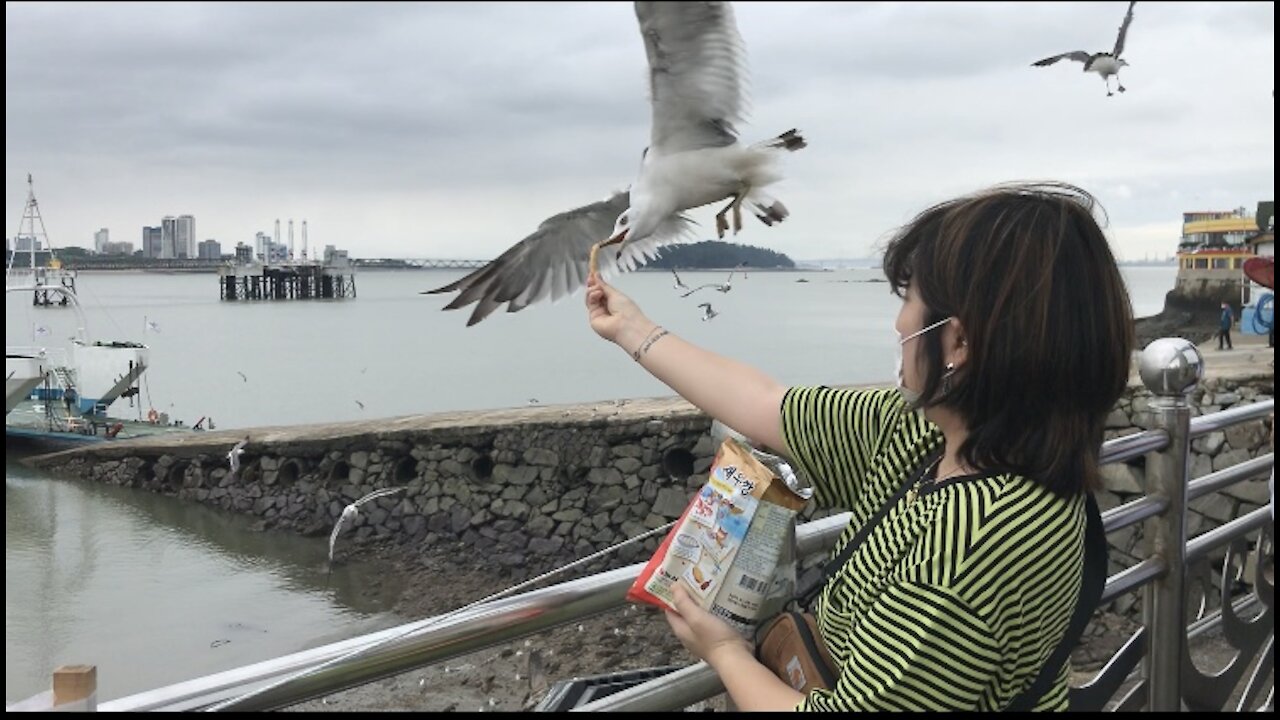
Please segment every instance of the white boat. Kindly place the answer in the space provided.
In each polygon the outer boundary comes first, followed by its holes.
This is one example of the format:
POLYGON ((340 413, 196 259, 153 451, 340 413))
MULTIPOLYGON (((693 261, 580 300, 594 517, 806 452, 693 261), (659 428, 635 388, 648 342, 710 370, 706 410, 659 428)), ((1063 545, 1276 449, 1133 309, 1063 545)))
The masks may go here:
POLYGON ((38 349, 25 350, 14 348, 7 348, 6 355, 6 415, 10 412, 21 402, 29 397, 34 389, 44 382, 48 367, 47 355, 38 349))
MULTIPOLYGON (((62 400, 70 390, 74 390, 74 411, 81 416, 105 416, 108 407, 134 386, 149 364, 150 350, 145 344, 128 341, 93 341, 87 338, 85 317, 75 293, 59 286, 45 286, 49 292, 61 295, 76 314, 79 325, 76 335, 68 348, 7 349, 6 355, 43 356, 46 373, 41 373, 41 379, 48 378, 49 382, 36 384, 31 387, 36 398, 45 401, 62 400)), ((34 286, 6 285, 6 293, 34 291, 34 286)))

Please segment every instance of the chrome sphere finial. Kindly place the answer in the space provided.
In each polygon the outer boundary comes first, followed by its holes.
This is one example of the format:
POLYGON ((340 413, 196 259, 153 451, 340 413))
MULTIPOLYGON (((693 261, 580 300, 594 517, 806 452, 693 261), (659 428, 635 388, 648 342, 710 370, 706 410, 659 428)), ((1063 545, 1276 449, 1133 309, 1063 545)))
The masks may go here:
POLYGON ((1204 375, 1203 357, 1193 342, 1180 338, 1161 338, 1151 342, 1142 352, 1139 362, 1139 374, 1146 387, 1158 396, 1182 396, 1194 389, 1204 375))

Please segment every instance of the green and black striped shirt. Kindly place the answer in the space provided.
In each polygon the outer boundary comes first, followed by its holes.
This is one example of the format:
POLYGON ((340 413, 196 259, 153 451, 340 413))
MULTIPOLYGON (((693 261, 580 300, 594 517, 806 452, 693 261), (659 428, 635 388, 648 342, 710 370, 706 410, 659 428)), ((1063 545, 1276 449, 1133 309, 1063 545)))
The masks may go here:
MULTIPOLYGON (((1083 496, 1067 501, 1028 479, 1011 473, 955 478, 909 503, 900 499, 822 591, 815 608, 822 635, 841 670, 835 689, 810 692, 797 710, 1001 710, 1031 683, 1064 634, 1080 589, 1085 521, 1083 496)), ((836 554, 944 441, 939 428, 907 408, 896 389, 844 390, 817 387, 788 389, 782 404, 784 438, 795 460, 812 480, 819 507, 849 509, 852 517, 835 548, 836 554)), ((1068 667, 1035 707, 1039 710, 1066 710, 1068 667)))

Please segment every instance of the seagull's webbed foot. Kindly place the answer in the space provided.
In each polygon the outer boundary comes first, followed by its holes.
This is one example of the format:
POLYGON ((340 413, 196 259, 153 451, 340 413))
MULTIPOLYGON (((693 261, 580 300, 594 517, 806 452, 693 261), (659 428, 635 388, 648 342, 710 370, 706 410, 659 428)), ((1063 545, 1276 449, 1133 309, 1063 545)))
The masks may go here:
POLYGON ((732 205, 733 230, 735 237, 741 230, 743 225, 742 221, 741 204, 741 196, 732 205))

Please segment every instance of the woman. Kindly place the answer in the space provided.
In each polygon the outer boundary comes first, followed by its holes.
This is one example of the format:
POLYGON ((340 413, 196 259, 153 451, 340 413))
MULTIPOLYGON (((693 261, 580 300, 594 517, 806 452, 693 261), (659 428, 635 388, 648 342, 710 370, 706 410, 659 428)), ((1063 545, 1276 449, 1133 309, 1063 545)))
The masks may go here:
MULTIPOLYGON (((1053 183, 999 187, 926 209, 889 242, 882 265, 894 291, 904 300, 895 322, 900 351, 896 389, 785 388, 753 368, 700 349, 653 324, 627 297, 592 276, 586 298, 592 330, 621 347, 652 374, 709 415, 796 461, 813 481, 819 506, 847 508, 853 514, 835 552, 890 498, 894 506, 820 593, 815 609, 823 638, 840 668, 836 687, 801 695, 754 659, 751 645, 681 592, 668 621, 685 648, 714 667, 738 708, 811 710, 1002 709, 1028 687, 1063 636, 1081 584, 1085 491, 1097 488, 1105 418, 1125 389, 1134 339, 1130 301, 1106 238, 1092 215, 1095 200, 1079 188, 1053 183), (901 490, 923 469, 922 480, 906 494, 901 490)), ((1065 665, 1035 709, 1066 709, 1068 669, 1065 665)))

